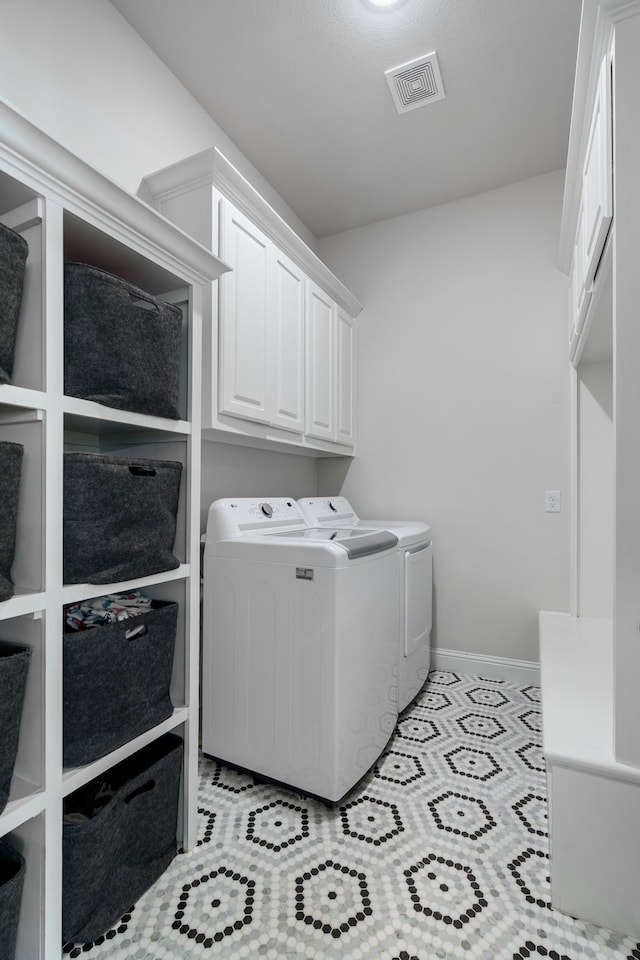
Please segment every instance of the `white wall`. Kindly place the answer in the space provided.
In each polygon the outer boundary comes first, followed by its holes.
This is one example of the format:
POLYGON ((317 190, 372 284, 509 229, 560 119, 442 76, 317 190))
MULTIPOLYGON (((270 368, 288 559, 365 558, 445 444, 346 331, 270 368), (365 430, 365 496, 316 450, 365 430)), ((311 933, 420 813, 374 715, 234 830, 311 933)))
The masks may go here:
MULTIPOLYGON (((134 194, 143 176, 210 146, 218 146, 311 247, 315 238, 208 115, 107 0, 2 0, 0 7, 0 96, 58 141, 134 194)), ((316 491, 315 460, 215 444, 204 444, 203 463, 202 513, 206 522, 206 508, 215 497, 231 495, 313 495, 316 491)))
POLYGON ((202 445, 201 531, 205 530, 209 504, 217 499, 228 497, 291 497, 295 499, 315 495, 317 490, 316 459, 304 456, 252 449, 234 444, 206 441, 202 445))
POLYGON ((569 608, 569 545, 568 374, 566 334, 566 279, 556 268, 563 176, 556 172, 473 197, 321 240, 318 253, 366 305, 358 324, 358 455, 348 469, 332 460, 319 464, 319 494, 343 492, 362 515, 423 519, 432 524, 434 538, 435 616, 434 643, 437 648, 537 661, 537 610, 569 608), (564 498, 562 514, 544 513, 544 489, 561 489, 564 498))
POLYGON ((0 95, 48 134, 133 194, 144 176, 214 145, 259 189, 275 209, 313 249, 316 239, 218 126, 107 0, 0 0, 0 95))
POLYGON ((578 505, 578 615, 611 619, 613 614, 614 534, 614 500, 615 460, 613 410, 613 372, 611 358, 581 364, 578 373, 578 472, 579 480, 578 505))

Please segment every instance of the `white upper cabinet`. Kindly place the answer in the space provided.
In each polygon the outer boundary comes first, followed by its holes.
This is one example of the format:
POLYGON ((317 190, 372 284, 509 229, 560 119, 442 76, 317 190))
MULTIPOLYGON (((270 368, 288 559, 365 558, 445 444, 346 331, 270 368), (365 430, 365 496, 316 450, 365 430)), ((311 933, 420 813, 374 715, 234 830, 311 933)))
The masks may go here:
POLYGON ((329 297, 316 285, 307 281, 306 339, 306 403, 307 411, 305 432, 308 436, 326 440, 353 447, 354 443, 354 397, 355 329, 352 317, 329 297))
POLYGON ((299 434, 304 433, 304 350, 305 276, 301 269, 286 255, 272 245, 271 254, 269 304, 269 315, 267 325, 267 359, 269 375, 269 403, 271 424, 299 434))
POLYGON ((595 275, 613 215, 612 145, 611 94, 611 73, 610 58, 606 55, 601 65, 585 158, 582 187, 583 191, 585 287, 589 286, 595 275))
POLYGON ((613 190, 611 56, 608 52, 602 60, 595 89, 591 115, 584 147, 584 158, 576 186, 576 226, 569 277, 569 318, 570 360, 577 366, 589 332, 592 296, 600 264, 613 216, 613 190))
POLYGON ((203 438, 228 439, 247 445, 313 455, 354 455, 354 390, 355 318, 363 308, 360 303, 226 158, 213 148, 144 178, 142 190, 160 212, 220 256, 233 270, 221 281, 219 299, 214 290, 205 300, 203 366, 203 438))
POLYGON ((305 276, 293 261, 275 247, 269 238, 223 197, 220 201, 220 249, 222 259, 232 267, 220 289, 219 326, 219 411, 223 413, 269 424, 301 434, 304 430, 304 302, 305 276))
POLYGON ((591 287, 587 288, 585 281, 585 273, 586 265, 584 241, 584 201, 580 207, 576 237, 569 281, 569 316, 571 355, 572 361, 583 326, 591 297, 591 287))
POLYGON ((308 280, 307 287, 306 335, 306 401, 307 411, 305 432, 309 436, 332 441, 336 439, 336 304, 315 284, 308 280))
POLYGON ((353 446, 355 441, 355 413, 354 408, 356 392, 355 387, 355 327, 353 319, 342 309, 337 307, 337 409, 336 438, 339 443, 353 446))
POLYGON ((219 401, 221 412, 258 421, 269 422, 267 387, 267 334, 269 322, 268 286, 271 261, 269 240, 239 211, 224 199, 220 200, 220 256, 232 268, 220 286, 220 314, 219 337, 220 342, 219 401))

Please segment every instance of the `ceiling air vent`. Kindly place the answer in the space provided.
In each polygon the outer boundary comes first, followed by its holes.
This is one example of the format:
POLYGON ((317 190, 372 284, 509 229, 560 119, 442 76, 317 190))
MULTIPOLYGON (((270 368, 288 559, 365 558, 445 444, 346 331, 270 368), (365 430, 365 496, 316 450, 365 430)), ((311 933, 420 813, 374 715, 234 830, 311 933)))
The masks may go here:
POLYGON ((397 109, 399 113, 404 113, 445 97, 443 86, 436 53, 432 52, 384 72, 397 109))

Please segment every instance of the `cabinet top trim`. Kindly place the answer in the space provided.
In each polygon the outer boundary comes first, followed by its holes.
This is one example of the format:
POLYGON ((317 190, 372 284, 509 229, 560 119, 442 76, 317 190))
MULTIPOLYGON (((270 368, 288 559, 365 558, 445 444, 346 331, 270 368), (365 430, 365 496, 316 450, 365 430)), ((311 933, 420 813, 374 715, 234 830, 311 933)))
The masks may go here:
POLYGON ((175 197, 201 186, 215 186, 246 215, 302 269, 354 317, 362 311, 362 305, 355 297, 225 156, 214 146, 148 176, 142 180, 140 193, 156 203, 175 197))
POLYGON ((582 185, 581 176, 592 111, 602 58, 611 51, 616 24, 640 13, 640 0, 584 0, 579 38, 566 169, 566 175, 560 239, 559 266, 565 273, 569 274, 577 223, 582 185))
POLYGON ((8 175, 26 184, 34 191, 58 202, 66 209, 135 245, 153 259, 187 279, 196 282, 205 282, 216 278, 229 269, 227 265, 139 198, 131 194, 88 164, 36 126, 0 96, 0 126, 3 132, 0 144, 0 168, 8 175))

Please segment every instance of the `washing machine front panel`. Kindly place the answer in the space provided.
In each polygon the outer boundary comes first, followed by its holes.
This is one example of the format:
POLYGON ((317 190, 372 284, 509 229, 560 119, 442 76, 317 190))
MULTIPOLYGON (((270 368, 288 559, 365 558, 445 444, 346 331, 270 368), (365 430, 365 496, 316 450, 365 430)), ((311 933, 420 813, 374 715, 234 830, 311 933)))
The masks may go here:
MULTIPOLYGON (((203 601, 203 752, 328 800, 338 801, 367 771, 389 740, 397 715, 397 683, 396 626, 399 602, 397 547, 356 551, 356 556, 324 531, 316 539, 291 528, 294 536, 278 538, 257 534, 255 524, 264 532, 282 530, 282 515, 265 521, 240 507, 231 507, 233 522, 214 515, 205 539, 203 601), (239 516, 248 527, 225 540, 215 539, 221 530, 228 535, 239 516)), ((349 531, 348 541, 363 541, 371 533, 349 531)))
POLYGON ((240 559, 215 558, 206 560, 206 584, 203 619, 203 711, 202 748, 205 753, 257 773, 323 796, 330 764, 335 708, 331 683, 334 610, 330 597, 332 573, 324 568, 312 582, 296 580, 291 567, 284 564, 259 564, 240 559))

